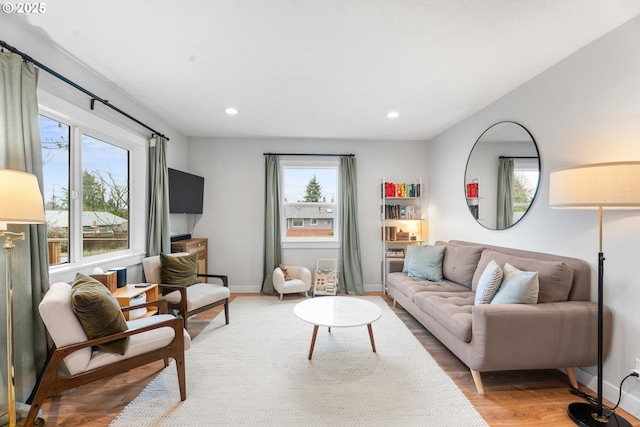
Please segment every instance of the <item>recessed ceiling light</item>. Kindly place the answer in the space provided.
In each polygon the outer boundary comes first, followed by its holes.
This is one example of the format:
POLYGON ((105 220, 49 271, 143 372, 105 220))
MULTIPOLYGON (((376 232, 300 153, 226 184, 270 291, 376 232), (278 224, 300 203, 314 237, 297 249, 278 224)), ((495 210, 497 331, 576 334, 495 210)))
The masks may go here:
POLYGON ((225 108, 224 112, 229 115, 234 115, 238 114, 238 110, 234 108, 225 108))
POLYGON ((399 112, 395 111, 390 111, 392 112, 387 113, 387 117, 390 118, 396 118, 400 116, 399 112))

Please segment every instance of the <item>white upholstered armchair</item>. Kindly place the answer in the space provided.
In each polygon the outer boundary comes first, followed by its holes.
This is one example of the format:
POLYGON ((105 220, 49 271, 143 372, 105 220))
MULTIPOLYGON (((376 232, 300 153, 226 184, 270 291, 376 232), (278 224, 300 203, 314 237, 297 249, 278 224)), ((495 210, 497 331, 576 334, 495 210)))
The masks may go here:
MULTIPOLYGON (((104 378, 109 377, 158 360, 164 360, 165 367, 169 365, 169 358, 175 359, 181 400, 186 400, 185 350, 190 347, 191 341, 181 319, 167 313, 167 301, 156 301, 121 309, 130 310, 135 308, 157 306, 159 311, 158 315, 127 321, 124 326, 127 329, 120 332, 103 332, 94 330, 90 333, 99 337, 89 338, 84 325, 74 311, 76 303, 72 301, 72 287, 66 283, 60 282, 52 285, 45 295, 39 306, 39 313, 54 344, 50 351, 46 364, 43 369, 28 401, 32 405, 23 425, 32 426, 44 401, 55 394, 104 378), (128 340, 122 351, 105 350, 100 347, 128 340)), ((106 322, 105 310, 96 311, 94 322, 98 325, 106 322)), ((119 310, 117 301, 112 297, 115 311, 119 310)), ((101 299, 99 295, 91 294, 93 298, 101 299)), ((104 286, 96 282, 99 287, 104 286)))
POLYGON ((280 300, 282 300, 285 293, 304 293, 307 298, 308 296, 308 290, 310 289, 312 282, 312 278, 310 270, 303 266, 282 266, 275 269, 273 275, 273 283, 274 289, 280 294, 280 300))
MULTIPOLYGON (((166 284, 161 278, 161 256, 157 255, 143 259, 143 267, 146 280, 151 283, 157 283, 160 289, 164 294, 160 298, 166 299, 170 308, 178 311, 183 318, 185 328, 187 328, 188 318, 196 314, 220 305, 224 305, 225 317, 225 323, 229 325, 229 304, 230 292, 228 286, 228 277, 224 275, 204 274, 197 274, 194 262, 192 275, 209 280, 218 280, 221 284, 202 282, 187 286, 166 284)), ((170 254, 162 254, 171 257, 180 257, 192 255, 187 253, 174 253, 170 254)))

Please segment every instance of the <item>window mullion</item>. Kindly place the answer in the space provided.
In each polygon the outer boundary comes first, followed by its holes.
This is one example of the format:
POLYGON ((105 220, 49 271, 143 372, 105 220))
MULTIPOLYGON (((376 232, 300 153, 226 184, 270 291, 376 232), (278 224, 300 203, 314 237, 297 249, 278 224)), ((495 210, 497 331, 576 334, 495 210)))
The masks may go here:
POLYGON ((79 126, 73 126, 71 132, 70 155, 70 199, 69 203, 70 209, 69 233, 70 257, 69 262, 74 263, 81 262, 83 257, 82 234, 82 227, 83 223, 82 218, 82 178, 83 174, 82 157, 82 134, 79 126))

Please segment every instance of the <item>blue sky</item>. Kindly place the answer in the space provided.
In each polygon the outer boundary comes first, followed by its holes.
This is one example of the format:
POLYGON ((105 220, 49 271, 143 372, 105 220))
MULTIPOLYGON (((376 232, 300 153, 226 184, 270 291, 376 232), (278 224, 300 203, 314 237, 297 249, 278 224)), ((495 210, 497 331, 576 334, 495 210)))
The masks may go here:
POLYGON ((337 199, 337 184, 336 180, 337 170, 326 168, 308 168, 304 169, 298 168, 284 168, 283 181, 284 179, 284 196, 288 202, 302 201, 306 193, 306 188, 309 182, 315 173, 317 179, 321 186, 323 198, 324 196, 327 202, 331 202, 332 199, 337 199))
MULTIPOLYGON (((127 184, 128 176, 128 151, 86 135, 83 135, 82 140, 83 153, 82 157, 83 169, 93 171, 111 172, 121 186, 127 184)), ((57 197, 63 197, 62 188, 69 188, 69 151, 62 149, 55 150, 43 150, 44 194, 45 202, 50 201, 54 192, 57 197)), ((41 115, 40 122, 41 141, 45 142, 50 141, 56 141, 69 144, 69 126, 41 115)))

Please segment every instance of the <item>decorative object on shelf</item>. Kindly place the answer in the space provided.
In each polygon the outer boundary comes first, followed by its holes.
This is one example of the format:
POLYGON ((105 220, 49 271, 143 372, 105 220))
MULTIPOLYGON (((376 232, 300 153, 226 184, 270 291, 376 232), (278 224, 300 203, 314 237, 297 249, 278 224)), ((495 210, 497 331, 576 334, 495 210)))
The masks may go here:
POLYGON ((597 397, 595 406, 590 403, 582 402, 570 403, 568 410, 569 415, 576 424, 587 427, 594 426, 600 427, 607 426, 632 426, 629 422, 615 413, 605 413, 603 409, 603 327, 604 259, 602 240, 602 227, 603 210, 640 209, 640 162, 621 162, 617 163, 604 163, 579 166, 556 170, 550 173, 550 207, 555 208, 578 209, 599 209, 598 293, 598 345, 597 382, 597 397))
POLYGON ((117 288, 121 288, 126 286, 127 284, 127 271, 126 267, 118 267, 116 268, 111 268, 107 271, 110 272, 115 272, 117 277, 116 281, 117 283, 117 288))
POLYGON ((3 246, 5 254, 6 319, 7 355, 7 391, 8 425, 12 427, 16 425, 16 411, 14 365, 13 332, 13 307, 12 270, 11 257, 12 251, 15 246, 14 241, 25 241, 25 232, 10 232, 7 228, 7 224, 39 224, 45 222, 43 198, 35 175, 24 172, 6 169, 0 169, 0 236, 6 237, 3 246))
POLYGON ((107 287, 108 290, 112 293, 116 291, 117 287, 117 272, 113 271, 105 272, 102 269, 98 268, 89 276, 97 280, 107 287))

